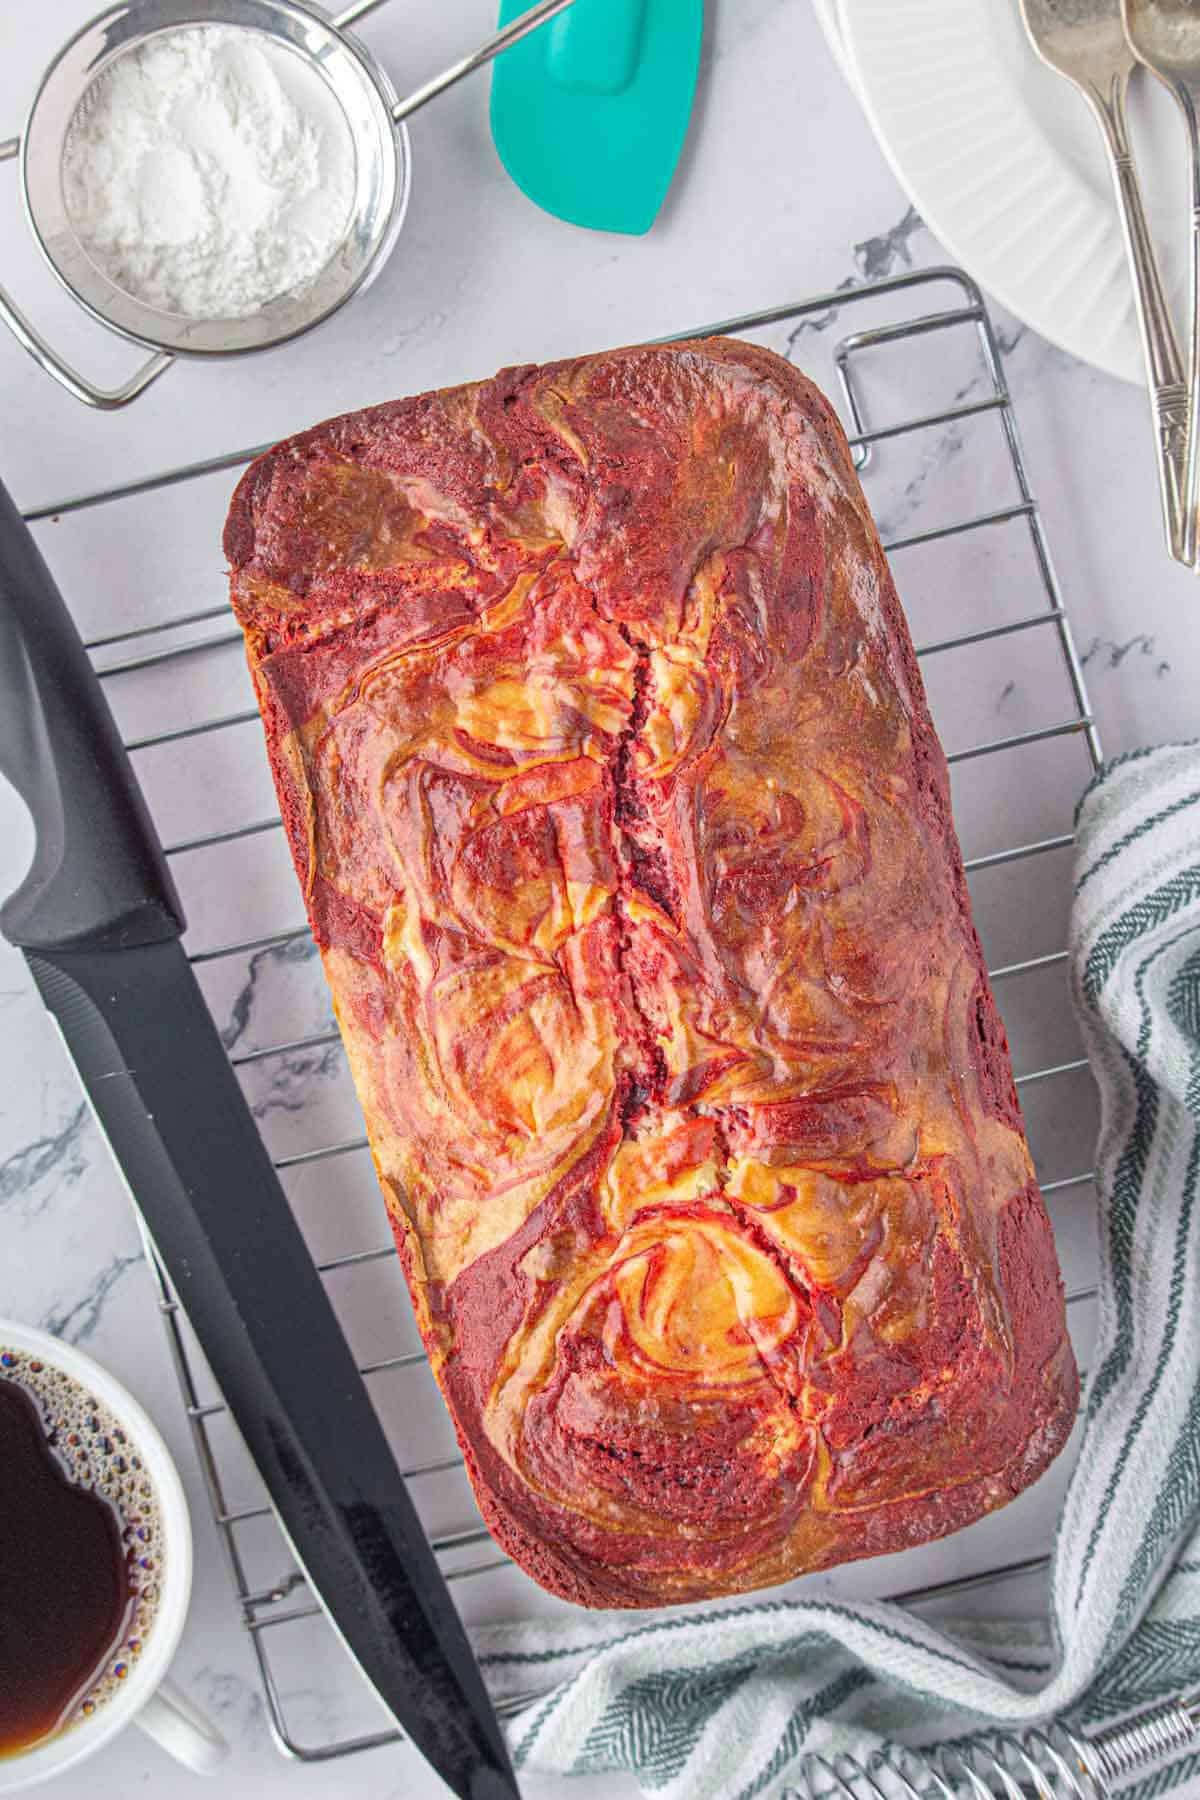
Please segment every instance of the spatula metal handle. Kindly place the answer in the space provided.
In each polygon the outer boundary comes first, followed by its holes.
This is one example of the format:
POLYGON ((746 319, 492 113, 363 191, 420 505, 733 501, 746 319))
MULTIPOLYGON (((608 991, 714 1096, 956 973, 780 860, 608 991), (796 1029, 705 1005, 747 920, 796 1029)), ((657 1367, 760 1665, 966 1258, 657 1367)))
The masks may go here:
POLYGON ((484 41, 477 49, 446 69, 400 101, 392 110, 393 121, 398 124, 462 79, 485 65, 572 4, 574 0, 539 0, 536 4, 484 41))

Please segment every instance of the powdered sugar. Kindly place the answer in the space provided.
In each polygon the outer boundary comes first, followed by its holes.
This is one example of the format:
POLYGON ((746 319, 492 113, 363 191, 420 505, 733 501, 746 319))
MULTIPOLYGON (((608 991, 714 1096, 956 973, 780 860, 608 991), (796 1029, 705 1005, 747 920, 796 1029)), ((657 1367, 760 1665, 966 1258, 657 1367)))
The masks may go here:
POLYGON ((243 317, 319 273, 337 252, 349 224, 354 187, 354 148, 344 116, 319 76, 261 34, 226 26, 201 26, 165 33, 119 59, 86 94, 67 137, 62 170, 64 200, 73 229, 94 262, 124 291, 160 310, 195 318, 243 317))

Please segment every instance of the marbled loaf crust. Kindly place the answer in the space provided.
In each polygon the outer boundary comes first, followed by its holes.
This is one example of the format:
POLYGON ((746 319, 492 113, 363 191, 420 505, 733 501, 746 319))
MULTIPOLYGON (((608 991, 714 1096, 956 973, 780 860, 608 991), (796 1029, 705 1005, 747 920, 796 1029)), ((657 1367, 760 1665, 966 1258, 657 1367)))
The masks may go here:
POLYGON ((840 429, 823 397, 788 364, 761 348, 720 339, 528 368, 339 418, 283 443, 251 466, 234 497, 225 540, 283 813, 421 1327, 486 1520, 502 1546, 547 1587, 587 1605, 644 1606, 742 1590, 937 1537, 1007 1500, 1035 1478, 1065 1441, 1078 1397, 1055 1254, 972 921, 940 753, 895 589, 840 429))

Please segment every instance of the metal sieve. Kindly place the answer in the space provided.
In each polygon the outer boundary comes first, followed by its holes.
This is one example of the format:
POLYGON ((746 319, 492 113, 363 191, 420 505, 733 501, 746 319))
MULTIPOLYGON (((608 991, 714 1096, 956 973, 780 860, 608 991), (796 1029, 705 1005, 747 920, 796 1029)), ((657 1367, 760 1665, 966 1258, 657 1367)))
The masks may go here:
POLYGON ((473 52, 401 100, 377 59, 348 29, 387 0, 357 0, 333 20, 303 0, 121 0, 83 26, 53 60, 37 90, 23 135, 0 143, 0 161, 18 159, 25 206, 36 241, 55 275, 84 309, 105 326, 155 353, 118 389, 100 389, 60 358, 0 286, 0 319, 43 369, 79 400, 110 411, 130 403, 180 356, 234 356, 285 343, 325 320, 378 275, 403 225, 411 180, 411 151, 405 122, 412 113, 571 4, 573 0, 541 0, 473 52), (63 194, 62 162, 71 127, 97 82, 115 62, 163 33, 211 24, 255 33, 297 57, 322 80, 343 116, 355 154, 354 192, 348 229, 337 251, 315 277, 273 298, 249 316, 198 319, 156 309, 120 288, 88 255, 72 229, 63 194))

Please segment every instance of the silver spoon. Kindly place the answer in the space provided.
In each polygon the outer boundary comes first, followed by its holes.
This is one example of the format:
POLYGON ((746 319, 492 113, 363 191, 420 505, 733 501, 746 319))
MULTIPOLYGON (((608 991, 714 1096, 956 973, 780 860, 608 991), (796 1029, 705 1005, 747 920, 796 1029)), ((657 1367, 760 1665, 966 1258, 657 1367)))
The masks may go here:
POLYGON ((1174 559, 1191 565, 1194 554, 1185 499, 1187 443, 1187 377, 1163 287, 1131 149, 1126 114, 1126 95, 1135 60, 1122 28, 1120 0, 1020 0, 1027 34, 1041 60, 1076 87, 1092 110, 1103 136, 1130 261, 1157 441, 1159 482, 1168 546, 1174 559))
POLYGON ((1161 80, 1177 101, 1184 118, 1190 150, 1192 226, 1191 263, 1192 304, 1187 449, 1183 500, 1186 535, 1191 554, 1187 560, 1196 566, 1196 515, 1200 489, 1200 340, 1200 123, 1200 0, 1121 0, 1124 28, 1130 46, 1137 59, 1161 80))

